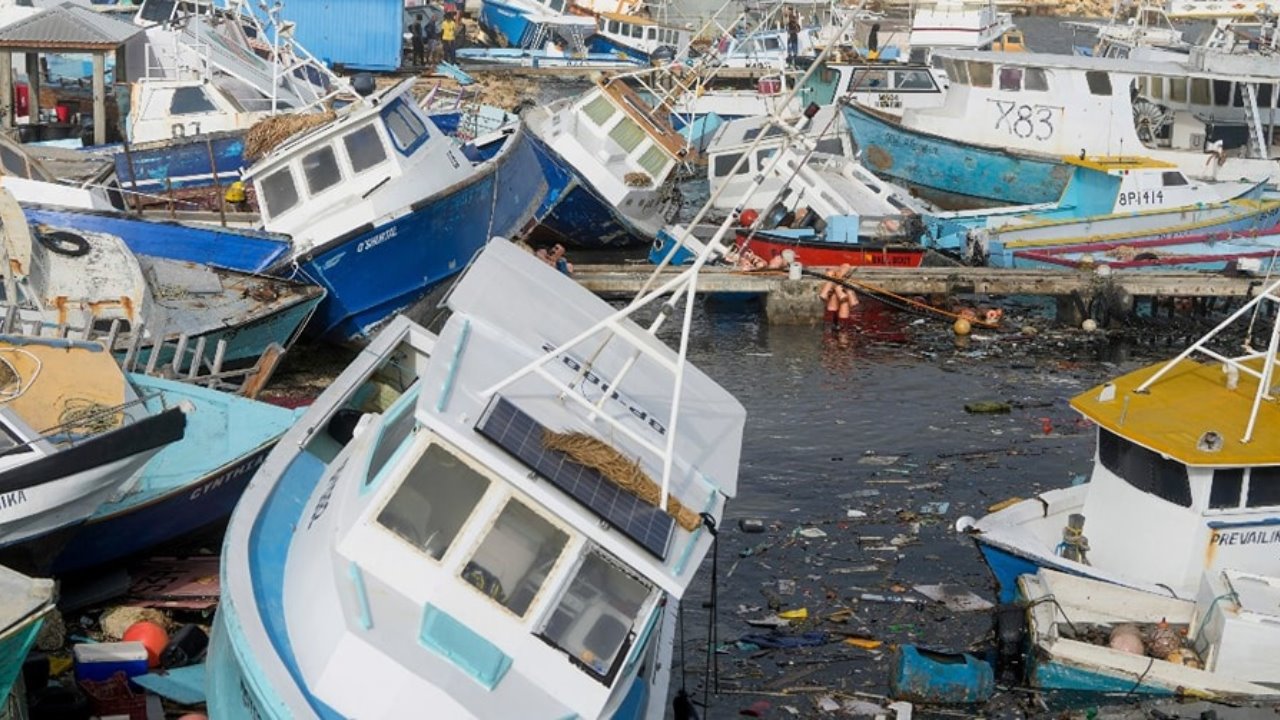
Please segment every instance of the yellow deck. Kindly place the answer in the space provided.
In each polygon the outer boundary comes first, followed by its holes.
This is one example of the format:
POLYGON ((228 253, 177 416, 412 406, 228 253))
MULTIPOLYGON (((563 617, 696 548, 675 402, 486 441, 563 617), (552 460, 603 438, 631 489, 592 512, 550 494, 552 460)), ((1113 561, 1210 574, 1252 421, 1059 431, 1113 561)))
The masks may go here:
MULTIPOLYGON (((0 359, 10 365, 3 371, 5 383, 1 389, 6 399, 0 399, 1 403, 12 410, 37 432, 47 431, 85 412, 90 407, 118 407, 125 399, 125 378, 109 351, 80 348, 57 348, 37 343, 15 344, 0 342, 0 359), (10 375, 10 367, 21 379, 21 385, 10 375)), ((120 413, 95 418, 116 427, 124 420, 120 413)))
MULTIPOLYGON (((1116 387, 1115 398, 1104 403, 1098 400, 1102 386, 1095 387, 1073 398, 1071 404, 1078 411, 1101 426, 1132 441, 1192 466, 1247 466, 1280 464, 1280 407, 1275 400, 1263 402, 1259 409, 1252 440, 1247 444, 1242 443, 1258 382, 1254 377, 1241 372, 1237 389, 1233 391, 1226 388, 1226 376, 1219 363, 1205 364, 1183 359, 1143 394, 1135 393, 1135 389, 1165 366, 1163 362, 1137 370, 1113 381, 1116 387), (1217 432, 1223 441, 1220 451, 1210 452, 1198 449, 1197 444, 1204 433, 1217 432)), ((1260 361, 1252 367, 1261 368, 1260 361)))
POLYGON ((1177 169, 1177 165, 1172 163, 1141 156, 1118 156, 1089 156, 1082 158, 1078 156, 1064 156, 1064 163, 1104 172, 1143 169, 1177 169))

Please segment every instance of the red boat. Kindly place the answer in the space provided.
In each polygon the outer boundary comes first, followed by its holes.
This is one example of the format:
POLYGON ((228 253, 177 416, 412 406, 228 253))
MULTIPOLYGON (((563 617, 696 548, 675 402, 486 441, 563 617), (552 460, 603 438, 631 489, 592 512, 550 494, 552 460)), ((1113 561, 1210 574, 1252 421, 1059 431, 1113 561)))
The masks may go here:
POLYGON ((747 244, 747 232, 741 229, 737 234, 736 243, 740 252, 745 245, 757 256, 767 261, 787 250, 795 252, 795 260, 806 266, 826 267, 846 264, 855 266, 919 267, 922 263, 926 249, 920 245, 901 241, 877 242, 873 241, 843 242, 831 242, 814 233, 794 230, 774 231, 758 231, 747 244))

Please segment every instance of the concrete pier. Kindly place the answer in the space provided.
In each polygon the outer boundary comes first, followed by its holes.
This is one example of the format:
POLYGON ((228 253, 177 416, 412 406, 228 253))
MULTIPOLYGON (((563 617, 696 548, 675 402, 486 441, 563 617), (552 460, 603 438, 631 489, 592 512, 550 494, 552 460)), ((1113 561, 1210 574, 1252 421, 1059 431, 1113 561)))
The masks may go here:
MULTIPOLYGON (((1086 316, 1100 312, 1116 313, 1132 307, 1136 298, 1165 297, 1194 298, 1248 298, 1258 293, 1264 280, 1254 277, 1239 277, 1193 272, 1113 272, 976 268, 900 268, 866 267, 853 269, 849 281, 904 296, 957 295, 1029 295, 1056 297, 1060 321, 1077 325, 1086 316)), ((822 307, 816 296, 820 279, 810 276, 791 281, 785 271, 744 272, 714 267, 705 269, 698 280, 699 292, 711 294, 761 294, 770 324, 812 324, 821 320, 822 307)), ((576 266, 575 278, 585 287, 604 297, 632 297, 649 277, 653 267, 642 264, 576 266)))

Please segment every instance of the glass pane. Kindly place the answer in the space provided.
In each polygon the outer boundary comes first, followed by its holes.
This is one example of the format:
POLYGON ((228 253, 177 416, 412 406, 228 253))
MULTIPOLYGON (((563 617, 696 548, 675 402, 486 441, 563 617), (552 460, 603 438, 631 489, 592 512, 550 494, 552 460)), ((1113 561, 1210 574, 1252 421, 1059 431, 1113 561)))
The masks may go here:
MULTIPOLYGON (((719 155, 714 158, 714 175, 717 177, 723 177, 728 176, 741 156, 739 152, 729 154, 719 155)), ((742 172, 749 170, 748 166, 744 164, 742 172)))
POLYGON ((756 170, 763 172, 768 166, 768 159, 775 155, 777 150, 776 148, 764 148, 756 152, 756 170))
POLYGON ((1187 100, 1187 80, 1184 78, 1173 78, 1169 79, 1170 93, 1169 99, 1174 102, 1185 103, 1187 100))
POLYGON ((646 150, 640 157, 638 162, 653 178, 661 178, 666 167, 668 159, 666 155, 657 145, 653 145, 646 150))
POLYGON ((421 119, 402 101, 398 101, 384 116, 384 120, 395 144, 402 151, 407 150, 414 145, 425 132, 425 127, 421 119))
POLYGON ((1232 83, 1228 81, 1214 80, 1212 83, 1212 89, 1214 104, 1220 107, 1228 107, 1231 103, 1232 87, 1232 83))
POLYGON ((298 203, 299 197, 290 169, 286 167, 266 177, 261 184, 262 191, 268 213, 274 217, 289 210, 298 203))
POLYGON ((175 90, 171 100, 169 112, 174 115, 205 113, 216 111, 216 106, 207 96, 201 87, 182 87, 175 90))
POLYGON ((1017 91, 1021 89, 1022 75, 1022 69, 1015 67, 1001 67, 999 73, 999 89, 1010 91, 1017 91))
POLYGON ((416 421, 413 410, 414 406, 412 399, 415 395, 402 395, 402 401, 388 411, 392 413, 382 419, 382 427, 377 446, 372 454, 366 478, 366 485, 374 480, 399 447, 404 443, 416 426, 416 421))
POLYGON ((0 146, 0 162, 3 166, 4 174, 18 177, 31 178, 28 170, 29 166, 25 159, 22 155, 6 146, 0 146))
POLYGON ((1250 469, 1249 476, 1248 495, 1246 503, 1247 507, 1261 507, 1280 506, 1280 467, 1257 467, 1250 469))
POLYGON ((843 154, 844 148, 840 138, 826 138, 818 141, 815 145, 815 152, 820 153, 837 154, 835 155, 843 154))
POLYGON ((616 109, 614 105, 602 94, 598 94, 595 98, 583 106, 583 113, 598 126, 603 126, 608 119, 612 117, 616 109))
POLYGON ((1025 68, 1023 89, 1030 91, 1048 91, 1047 77, 1045 71, 1040 68, 1025 68))
POLYGON ((436 560, 442 558, 489 486, 489 480, 440 445, 431 445, 416 463, 377 518, 377 522, 436 560))
POLYGON ((977 87, 991 87, 993 71, 991 64, 982 62, 968 62, 968 69, 971 85, 977 87))
POLYGON ((482 592, 518 615, 523 616, 546 580, 547 576, 568 541, 567 534, 554 526, 520 501, 512 499, 506 506, 471 560, 463 569, 462 577, 482 592))
POLYGON ((619 31, 619 25, 618 21, 614 20, 609 20, 608 32, 617 34, 619 31))
POLYGON ((931 74, 927 71, 921 70, 901 70, 896 72, 895 77, 895 87, 899 89, 912 90, 929 90, 933 88, 933 83, 931 74))
POLYGON ((1162 171, 1162 183, 1164 187, 1185 186, 1188 182, 1183 174, 1179 171, 1162 171))
POLYGON ((330 187, 334 186, 341 180, 341 176, 332 147, 327 146, 303 156, 302 165, 310 194, 315 195, 330 187))
POLYGON ((1209 503, 1209 507, 1218 509, 1227 508, 1235 508, 1239 506, 1241 495, 1243 479, 1243 470, 1239 468, 1227 468, 1225 469, 1216 469, 1214 472, 1209 503))
POLYGON ((624 117, 610 130, 609 136, 622 147, 625 152, 629 154, 646 138, 644 131, 633 121, 628 117, 624 117))
POLYGON ((1151 77, 1149 81, 1149 94, 1151 98, 1159 100, 1164 98, 1164 77, 1151 77))
POLYGON ((1100 428, 1098 449, 1099 459, 1106 468, 1137 489, 1183 507, 1191 507, 1191 495, 1186 466, 1100 428))
POLYGON ((583 668, 603 678, 621 657, 620 651, 624 647, 642 605, 652 590, 647 583, 629 574, 597 553, 588 554, 560 600, 544 631, 544 637, 578 661, 583 668))
POLYGON ((347 154, 353 170, 357 174, 375 166, 386 159, 385 150, 374 126, 368 125, 345 136, 343 140, 347 154))
POLYGON ((1091 94, 1098 95, 1108 96, 1112 94, 1112 88, 1109 75, 1105 72, 1097 71, 1087 71, 1086 78, 1091 94))
POLYGON ((1210 82, 1207 78, 1193 78, 1191 82, 1191 96, 1190 103, 1197 105, 1211 105, 1210 82))

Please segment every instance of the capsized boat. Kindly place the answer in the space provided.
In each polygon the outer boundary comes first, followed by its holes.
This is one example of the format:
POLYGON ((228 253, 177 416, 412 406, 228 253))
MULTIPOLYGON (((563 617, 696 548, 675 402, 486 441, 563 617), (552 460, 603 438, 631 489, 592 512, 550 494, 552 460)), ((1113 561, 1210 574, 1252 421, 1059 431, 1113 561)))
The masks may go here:
POLYGON ((1019 251, 1071 246, 1079 249, 1094 244, 1101 246, 1163 238, 1258 230, 1272 227, 1280 218, 1280 202, 1262 199, 1264 188, 1261 182, 1207 182, 1190 179, 1172 164, 1140 157, 1111 156, 1064 158, 1064 164, 1074 172, 1057 203, 940 213, 925 219, 936 247, 960 255, 971 263, 1005 267, 1023 266, 1029 261, 1019 251))
POLYGON ((665 714, 677 607, 713 542, 712 534, 736 488, 745 411, 731 395, 686 361, 689 318, 676 351, 631 319, 632 311, 672 292, 691 310, 696 266, 618 311, 523 249, 494 238, 447 297, 451 315, 438 337, 401 317, 390 323, 319 398, 270 455, 233 513, 222 557, 222 594, 206 668, 211 717, 406 717, 428 708, 444 717, 658 718, 665 714), (616 459, 627 467, 627 480, 608 468, 616 459))
POLYGON ((642 74, 622 74, 600 81, 580 96, 558 100, 548 105, 531 108, 522 115, 532 137, 548 185, 547 208, 534 231, 534 237, 548 235, 569 245, 584 247, 620 246, 650 243, 679 209, 679 197, 669 182, 679 164, 694 161, 697 153, 669 123, 667 105, 649 106, 626 81, 642 74))
POLYGON ((1273 227, 1256 231, 1222 232, 1176 237, 1092 243, 1019 250, 1014 253, 1019 265, 1091 270, 1105 265, 1115 270, 1192 270, 1210 272, 1234 271, 1267 274, 1280 267, 1275 263, 1280 254, 1280 228, 1273 227))
POLYGON ((1046 569, 1020 577, 1018 583, 1026 608, 1028 642, 1024 663, 1026 680, 1033 688, 1206 698, 1272 697, 1280 694, 1280 663, 1272 650, 1280 640, 1280 579, 1232 570, 1206 572, 1193 599, 1162 596, 1056 571, 1046 569), (1111 638, 1126 635, 1134 639, 1111 642, 1111 638))
POLYGON ((53 580, 32 578, 0 565, 0 698, 7 706, 10 693, 45 619, 54 608, 56 589, 53 580))
POLYGON ((1042 567, 1179 598, 1193 597, 1203 572, 1229 569, 1265 575, 1280 575, 1280 562, 1273 550, 1280 537, 1280 434, 1273 431, 1280 419, 1280 410, 1270 392, 1276 381, 1278 327, 1274 310, 1280 302, 1280 284, 1273 284, 1172 360, 1135 370, 1074 397, 1070 404, 1097 427, 1097 450, 1089 482, 1009 502, 978 520, 963 518, 956 525, 975 540, 1000 587, 1001 601, 1014 599, 1017 577, 1042 567))
MULTIPOLYGON (((24 324, 33 322, 40 326, 38 334, 61 334, 62 328, 107 331, 115 322, 117 329, 113 350, 135 345, 140 356, 147 357, 151 348, 184 335, 194 342, 216 346, 219 340, 227 340, 224 361, 230 365, 255 362, 272 343, 289 348, 324 296, 323 290, 310 285, 166 259, 135 255, 118 236, 29 224, 12 196, 0 191, 0 219, 4 220, 3 241, 8 264, 3 273, 8 297, 18 298, 17 303, 6 303, 24 324)), ((157 361, 170 362, 174 349, 166 345, 157 361)))
POLYGON ((5 374, 0 391, 0 423, 3 427, 4 454, 0 458, 0 556, 5 564, 21 570, 43 571, 75 529, 115 493, 127 488, 141 468, 164 447, 183 438, 187 419, 181 406, 155 412, 148 408, 111 356, 100 344, 56 339, 0 336, 0 357, 5 374))
POLYGON ((226 521, 247 484, 285 431, 293 425, 299 414, 293 410, 189 383, 131 372, 127 377, 140 396, 142 406, 154 412, 181 405, 192 409, 187 415, 187 432, 183 439, 166 446, 141 469, 136 480, 104 502, 74 534, 54 562, 51 570, 58 575, 90 569, 152 549, 226 521))

